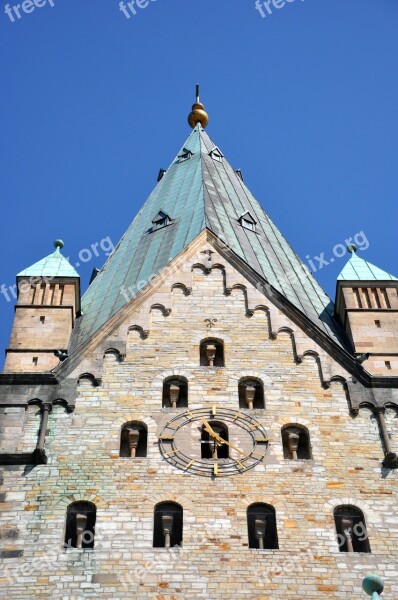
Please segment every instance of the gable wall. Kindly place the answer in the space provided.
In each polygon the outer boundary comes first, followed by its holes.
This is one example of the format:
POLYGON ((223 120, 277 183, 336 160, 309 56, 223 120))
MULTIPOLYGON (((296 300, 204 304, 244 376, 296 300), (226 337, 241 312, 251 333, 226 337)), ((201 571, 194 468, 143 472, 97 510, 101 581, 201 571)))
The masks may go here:
MULTIPOLYGON (((94 387, 88 378, 79 382, 75 412, 69 413, 60 405, 51 413, 46 445, 50 463, 33 468, 3 467, 3 478, 0 527, 18 527, 18 538, 0 538, 3 553, 23 550, 23 557, 3 560, 8 575, 1 582, 10 599, 33 598, 33 592, 43 598, 137 598, 141 599, 238 598, 342 598, 362 599, 361 578, 372 570, 385 577, 391 599, 398 591, 396 582, 398 529, 396 487, 397 473, 381 471, 382 450, 377 425, 367 410, 351 417, 344 387, 336 381, 327 390, 322 386, 318 366, 310 355, 296 365, 289 333, 270 336, 269 310, 272 332, 287 326, 294 332, 298 355, 310 350, 319 352, 325 378, 349 375, 206 243, 199 249, 187 250, 178 270, 163 279, 141 304, 132 303, 123 321, 81 359, 70 379, 92 370, 102 383, 94 387), (256 376, 264 382, 266 410, 254 412, 257 420, 264 426, 272 440, 264 463, 243 474, 214 480, 181 472, 160 458, 157 437, 172 411, 162 408, 162 380, 169 375, 184 375, 189 381, 189 408, 213 407, 238 408, 237 384, 240 376, 256 376), (348 555, 339 552, 334 535, 333 507, 350 502, 363 510, 367 523, 372 555, 348 555), (87 499, 97 504, 97 529, 95 550, 62 550, 66 507, 73 499, 87 499), (174 500, 184 507, 184 545, 181 551, 152 548, 154 505, 163 500, 174 500), (246 508, 251 502, 266 502, 275 506, 280 550, 257 551, 247 548, 246 508), (286 423, 300 423, 310 430, 313 461, 284 461, 280 429, 286 423), (141 420, 148 426, 148 457, 132 460, 118 457, 122 423, 141 420), (209 336, 224 340, 226 366, 217 370, 199 366, 199 340, 209 336), (249 317, 242 288, 224 292, 235 284, 246 285, 249 309, 265 305, 249 317), (103 361, 104 349, 125 344, 125 358, 110 353, 103 361), (212 250, 212 265, 223 265, 206 274, 197 264, 209 266, 204 250, 212 250), (171 285, 178 282, 192 289, 189 295, 171 285), (211 329, 205 319, 217 319, 211 329)), ((27 412, 17 451, 31 452, 37 434, 34 407, 27 412)), ((389 413, 387 421, 397 450, 398 422, 389 413)), ((243 443, 236 431, 233 441, 238 446, 243 443)), ((187 435, 195 436, 197 427, 191 425, 187 435)))

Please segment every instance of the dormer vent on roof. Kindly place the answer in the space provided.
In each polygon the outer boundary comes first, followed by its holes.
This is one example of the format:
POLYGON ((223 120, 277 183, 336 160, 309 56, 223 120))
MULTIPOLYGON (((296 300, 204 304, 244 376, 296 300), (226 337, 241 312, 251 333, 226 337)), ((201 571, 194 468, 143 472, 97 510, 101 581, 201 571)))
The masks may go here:
POLYGON ((248 211, 241 215, 239 219, 239 221, 240 225, 246 229, 253 231, 256 231, 256 226, 257 222, 251 214, 248 211))
POLYGON ((152 227, 149 232, 152 232, 161 229, 171 224, 171 223, 173 219, 168 215, 161 210, 160 210, 156 216, 152 221, 152 227))
POLYGON ((219 148, 215 146, 209 153, 209 156, 215 160, 219 162, 222 162, 222 160, 224 157, 224 156, 219 148))
POLYGON ((163 178, 167 171, 166 170, 161 168, 159 171, 157 179, 157 182, 160 182, 162 178, 163 178))
POLYGON ((178 161, 179 163, 184 162, 190 159, 193 155, 193 153, 188 149, 184 147, 180 155, 178 155, 178 161))

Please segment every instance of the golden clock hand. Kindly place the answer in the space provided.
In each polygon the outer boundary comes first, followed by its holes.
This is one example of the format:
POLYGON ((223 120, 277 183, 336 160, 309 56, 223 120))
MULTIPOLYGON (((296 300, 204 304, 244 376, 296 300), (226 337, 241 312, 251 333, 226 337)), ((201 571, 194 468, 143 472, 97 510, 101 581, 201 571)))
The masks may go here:
POLYGON ((222 443, 226 444, 237 451, 245 457, 248 458, 248 456, 244 451, 230 443, 222 438, 220 438, 222 442, 222 443))
POLYGON ((211 428, 211 427, 207 420, 205 418, 201 418, 202 422, 204 423, 205 429, 217 442, 221 442, 219 441, 223 439, 211 428))
POLYGON ((214 436, 218 436, 218 434, 211 428, 210 424, 206 419, 202 417, 201 419, 205 426, 208 432, 212 434, 214 436))

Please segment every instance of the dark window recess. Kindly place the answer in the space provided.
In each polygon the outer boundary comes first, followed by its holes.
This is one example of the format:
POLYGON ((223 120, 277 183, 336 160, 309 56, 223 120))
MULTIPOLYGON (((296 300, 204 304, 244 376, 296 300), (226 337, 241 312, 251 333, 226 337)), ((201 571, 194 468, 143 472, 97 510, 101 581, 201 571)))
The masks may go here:
POLYGON ((179 408, 188 406, 188 381, 183 377, 168 377, 163 383, 162 406, 165 408, 179 408))
POLYGON ((183 509, 179 504, 171 502, 164 502, 159 504, 155 507, 154 516, 153 547, 168 547, 181 546, 183 539, 183 509))
POLYGON ((180 155, 178 155, 178 162, 184 162, 190 159, 193 155, 193 153, 188 149, 184 147, 180 155))
POLYGON ((279 549, 278 541, 275 510, 271 505, 260 503, 256 503, 249 506, 247 510, 248 535, 249 541, 249 548, 260 549, 279 549))
POLYGON ((210 338, 209 339, 203 340, 200 345, 200 366, 221 367, 225 367, 224 354, 224 349, 222 341, 210 338))
POLYGON ((145 424, 138 422, 132 422, 124 424, 121 434, 120 453, 120 457, 138 458, 147 456, 147 428, 145 424))
POLYGON ((240 225, 246 229, 253 231, 257 231, 256 230, 257 221, 254 218, 250 213, 251 212, 245 212, 239 219, 239 221, 240 225))
MULTIPOLYGON (((229 446, 226 444, 218 445, 212 436, 206 431, 203 425, 201 436, 201 459, 225 459, 229 457, 229 446)), ((220 436, 224 440, 229 441, 228 427, 223 423, 215 421, 209 421, 209 423, 214 432, 220 436)))
POLYGON ((150 231, 155 231, 159 229, 161 229, 169 225, 172 221, 172 220, 169 215, 168 215, 161 210, 160 210, 156 216, 152 221, 152 227, 150 231))
POLYGON ((236 175, 243 181, 244 181, 243 173, 242 173, 241 169, 236 169, 238 170, 235 170, 236 175))
POLYGON ((239 403, 239 408, 258 409, 263 409, 265 408, 263 384, 260 380, 255 378, 245 377, 240 380, 238 385, 239 403))
POLYGON ((284 455, 284 459, 291 459, 295 460, 300 459, 312 459, 309 433, 307 429, 302 426, 293 424, 284 426, 282 430, 282 439, 284 455))
POLYGON ((65 533, 65 548, 71 547, 74 548, 93 548, 94 546, 95 527, 96 517, 96 509, 95 505, 89 502, 80 501, 82 502, 76 502, 70 505, 67 510, 65 533))
POLYGON ((334 510, 334 517, 338 544, 340 552, 359 552, 370 553, 370 548, 365 521, 362 511, 356 507, 341 505, 334 510))

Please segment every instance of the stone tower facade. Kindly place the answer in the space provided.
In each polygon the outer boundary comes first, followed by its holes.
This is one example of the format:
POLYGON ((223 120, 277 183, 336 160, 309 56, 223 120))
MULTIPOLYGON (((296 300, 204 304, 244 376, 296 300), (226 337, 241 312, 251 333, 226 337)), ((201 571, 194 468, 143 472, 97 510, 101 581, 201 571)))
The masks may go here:
POLYGON ((340 275, 337 282, 336 305, 336 313, 339 317, 355 352, 368 355, 366 367, 373 374, 384 375, 389 371, 391 375, 398 375, 398 279, 362 259, 354 253, 356 249, 351 247, 354 254, 340 275))
POLYGON ((9 346, 6 351, 5 372, 9 373, 32 372, 49 372, 59 364, 59 358, 53 353, 66 353, 76 318, 80 310, 80 279, 78 274, 60 252, 64 244, 60 239, 54 243, 56 249, 54 253, 20 273, 17 277, 18 299, 15 309, 15 316, 9 346))
POLYGON ((205 600, 363 598, 361 579, 374 570, 386 580, 386 599, 398 597, 397 517, 398 379, 392 357, 390 370, 375 362, 368 371, 365 355, 381 352, 374 323, 367 333, 358 317, 381 321, 389 356, 396 356, 395 279, 372 280, 371 288, 387 289, 391 307, 383 306, 369 317, 369 308, 352 306, 352 288, 366 288, 370 279, 342 275, 337 288, 337 311, 245 185, 240 171, 235 171, 202 128, 208 124, 199 98, 189 118, 193 131, 104 266, 80 301, 77 275, 53 281, 57 271, 45 270, 35 274, 50 278, 49 285, 66 285, 68 311, 61 302, 33 305, 21 294, 9 350, 27 349, 25 362, 8 355, 5 372, 0 376, 1 450, 0 532, 1 596, 13 599, 98 599, 205 600), (34 365, 31 359, 47 338, 48 366, 34 365), (41 315, 53 319, 47 336, 39 336, 41 315))

